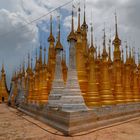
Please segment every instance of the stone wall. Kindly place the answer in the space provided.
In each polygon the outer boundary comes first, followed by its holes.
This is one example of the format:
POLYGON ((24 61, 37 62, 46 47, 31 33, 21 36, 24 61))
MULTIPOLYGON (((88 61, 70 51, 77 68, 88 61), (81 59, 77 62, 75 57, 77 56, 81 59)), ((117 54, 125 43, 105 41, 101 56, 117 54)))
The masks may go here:
POLYGON ((140 103, 134 103, 130 104, 123 104, 119 105, 107 106, 95 108, 91 110, 84 111, 70 112, 66 112, 59 110, 55 110, 45 107, 41 107, 29 105, 22 105, 19 109, 24 112, 46 123, 60 131, 61 131, 66 135, 73 135, 73 134, 88 130, 106 126, 123 121, 125 121, 132 118, 140 116, 140 103))

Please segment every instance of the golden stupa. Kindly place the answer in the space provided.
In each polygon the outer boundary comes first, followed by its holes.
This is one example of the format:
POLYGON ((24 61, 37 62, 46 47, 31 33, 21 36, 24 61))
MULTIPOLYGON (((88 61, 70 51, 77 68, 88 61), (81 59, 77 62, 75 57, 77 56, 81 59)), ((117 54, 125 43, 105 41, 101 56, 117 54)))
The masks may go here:
POLYGON ((4 102, 8 102, 8 95, 9 97, 6 83, 6 76, 4 66, 4 64, 2 64, 1 76, 0 83, 0 103, 4 102))

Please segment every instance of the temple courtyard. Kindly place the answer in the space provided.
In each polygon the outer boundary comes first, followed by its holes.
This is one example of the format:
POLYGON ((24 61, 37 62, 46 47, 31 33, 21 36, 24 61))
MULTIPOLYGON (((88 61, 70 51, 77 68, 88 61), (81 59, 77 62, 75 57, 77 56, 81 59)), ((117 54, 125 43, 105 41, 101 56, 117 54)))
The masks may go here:
POLYGON ((91 130, 87 132, 81 133, 71 137, 67 137, 65 136, 60 132, 39 121, 34 119, 31 117, 24 114, 16 109, 11 108, 4 104, 0 104, 0 140, 66 140, 115 140, 140 140, 140 116, 139 118, 135 118, 123 123, 114 125, 106 128, 101 128, 97 130, 91 130))

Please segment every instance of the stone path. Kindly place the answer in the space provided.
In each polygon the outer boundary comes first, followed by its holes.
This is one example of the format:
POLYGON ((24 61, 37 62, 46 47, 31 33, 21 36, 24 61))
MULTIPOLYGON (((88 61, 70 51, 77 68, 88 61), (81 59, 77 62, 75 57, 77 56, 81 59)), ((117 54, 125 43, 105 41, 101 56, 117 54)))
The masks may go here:
POLYGON ((22 113, 15 109, 9 107, 4 104, 0 104, 0 140, 140 140, 140 118, 138 118, 132 121, 119 125, 107 128, 97 131, 87 134, 87 135, 72 137, 58 136, 63 134, 45 124, 30 117, 22 113))

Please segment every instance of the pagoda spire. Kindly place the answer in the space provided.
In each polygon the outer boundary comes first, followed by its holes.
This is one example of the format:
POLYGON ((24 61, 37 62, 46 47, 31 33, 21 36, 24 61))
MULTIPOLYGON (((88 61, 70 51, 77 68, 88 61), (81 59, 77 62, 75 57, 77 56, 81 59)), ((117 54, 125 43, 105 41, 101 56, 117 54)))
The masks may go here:
POLYGON ((62 46, 60 38, 61 37, 60 34, 61 36, 60 23, 60 16, 58 16, 58 32, 57 41, 55 49, 58 49, 63 50, 63 46, 62 46))
POLYGON ((23 59, 22 70, 22 74, 24 78, 25 75, 25 61, 23 59))
POLYGON ((72 20, 71 27, 71 31, 74 32, 74 12, 72 7, 72 20))
POLYGON ((129 45, 129 56, 130 62, 132 57, 131 52, 131 47, 129 45))
POLYGON ((109 55, 108 59, 109 63, 112 63, 111 56, 111 38, 110 36, 109 43, 109 49, 108 47, 109 51, 109 55))
POLYGON ((26 69, 27 73, 28 75, 30 72, 31 66, 30 59, 31 61, 30 57, 30 53, 28 53, 28 59, 27 70, 26 69))
POLYGON ((42 64, 42 46, 40 44, 40 49, 39 60, 41 66, 42 64))
POLYGON ((95 42, 95 57, 97 60, 97 46, 95 42))
POLYGON ((22 65, 20 63, 19 70, 19 75, 18 76, 20 80, 22 77, 22 65))
POLYGON ((60 31, 60 15, 58 18, 58 40, 60 43, 60 34, 61 36, 60 31))
POLYGON ((101 57, 101 53, 100 52, 101 48, 99 44, 98 53, 98 59, 102 58, 101 57))
POLYGON ((132 47, 132 57, 134 64, 135 62, 135 49, 136 48, 132 47))
POLYGON ((86 10, 85 0, 84 1, 84 22, 82 23, 86 24, 86 14, 85 10, 86 10))
POLYGON ((108 56, 109 54, 108 58, 108 61, 110 65, 112 64, 111 53, 111 27, 110 29, 110 34, 108 47, 109 52, 108 56))
MULTIPOLYGON (((83 55, 87 56, 88 52, 87 53, 88 49, 88 47, 87 43, 88 45, 87 40, 87 32, 88 26, 86 22, 86 5, 84 0, 84 18, 83 23, 81 27, 81 31, 82 35, 81 33, 82 37, 82 45, 83 51, 83 55)), ((85 59, 85 61, 86 61, 86 60, 85 59)))
POLYGON ((115 10, 115 38, 113 42, 114 45, 116 45, 120 46, 121 44, 121 40, 119 39, 118 32, 118 27, 117 14, 115 10))
POLYGON ((74 15, 73 6, 72 8, 72 13, 71 26, 71 30, 70 34, 69 34, 67 39, 68 41, 68 42, 72 40, 75 40, 76 42, 76 36, 74 32, 74 15))
POLYGON ((46 47, 44 47, 44 65, 46 65, 46 47))
POLYGON ((87 23, 86 22, 86 4, 85 0, 84 1, 84 18, 83 23, 81 28, 86 31, 87 31, 88 27, 87 23))
POLYGON ((140 49, 138 47, 138 64, 140 64, 140 49))
POLYGON ((52 35, 52 15, 51 13, 50 20, 50 35, 52 35))
POLYGON ((133 58, 133 47, 131 47, 131 61, 133 58))
POLYGON ((33 70, 33 59, 31 57, 31 70, 33 70))
MULTIPOLYGON (((96 50, 94 46, 93 39, 93 24, 91 22, 91 45, 89 49, 89 56, 91 52, 92 53, 94 54, 96 50)), ((93 58, 94 58, 94 57, 93 56, 93 58)))
POLYGON ((117 60, 121 60, 121 51, 120 50, 121 40, 119 39, 118 32, 117 18, 117 15, 115 11, 115 39, 113 40, 113 44, 115 48, 114 49, 114 60, 116 61, 117 60))
POLYGON ((93 38, 93 24, 91 20, 91 47, 94 47, 93 38))
POLYGON ((4 67, 4 63, 2 63, 2 70, 1 71, 3 75, 5 72, 4 67))
POLYGON ((38 57, 37 50, 36 48, 35 60, 35 68, 34 68, 36 72, 38 69, 38 62, 39 64, 38 57))
POLYGON ((38 60, 37 53, 37 48, 36 50, 36 57, 35 55, 36 59, 36 64, 37 62, 37 58, 38 60))
POLYGON ((52 15, 51 13, 50 20, 50 34, 48 38, 48 42, 55 42, 55 39, 52 32, 52 27, 53 29, 52 24, 52 15))
POLYGON ((103 52, 102 56, 103 60, 107 60, 106 59, 108 55, 106 51, 106 38, 105 29, 104 27, 104 31, 103 42, 103 52))
POLYGON ((121 51, 122 55, 122 62, 124 62, 124 51, 122 47, 122 53, 121 51))
POLYGON ((80 22, 80 14, 81 10, 79 5, 78 12, 78 24, 77 33, 81 33, 81 30, 80 25, 81 27, 80 22))
POLYGON ((126 42, 126 62, 128 59, 128 47, 126 42))
POLYGON ((25 71, 25 63, 23 59, 22 70, 24 73, 25 71))
POLYGON ((28 70, 30 67, 30 53, 28 53, 28 70))
POLYGON ((22 65, 20 63, 20 75, 22 71, 22 65))
POLYGON ((118 30, 117 19, 117 15, 115 11, 115 35, 117 39, 118 37, 118 30))

